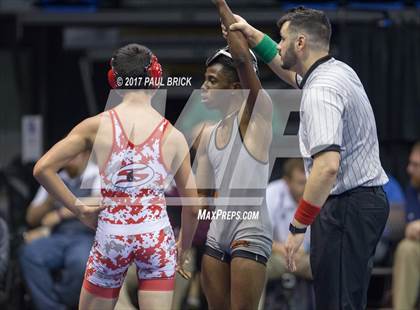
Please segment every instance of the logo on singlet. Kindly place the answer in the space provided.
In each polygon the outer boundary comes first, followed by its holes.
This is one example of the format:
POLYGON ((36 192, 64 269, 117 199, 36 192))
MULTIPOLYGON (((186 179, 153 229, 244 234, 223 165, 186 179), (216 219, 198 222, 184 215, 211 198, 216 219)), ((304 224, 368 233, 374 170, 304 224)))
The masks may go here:
POLYGON ((112 182, 114 186, 122 188, 127 188, 132 187, 141 186, 148 183, 149 181, 153 179, 154 175, 154 170, 150 166, 143 164, 129 164, 120 168, 112 177, 112 182))

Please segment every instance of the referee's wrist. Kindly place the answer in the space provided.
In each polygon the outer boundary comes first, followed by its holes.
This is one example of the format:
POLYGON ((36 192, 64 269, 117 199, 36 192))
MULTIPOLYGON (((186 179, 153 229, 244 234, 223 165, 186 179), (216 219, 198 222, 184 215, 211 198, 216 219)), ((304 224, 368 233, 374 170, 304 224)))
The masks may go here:
POLYGON ((294 218, 293 219, 291 223, 294 227, 301 229, 307 228, 308 226, 308 225, 303 224, 298 221, 294 218))
POLYGON ((293 224, 293 223, 294 222, 290 223, 289 228, 290 233, 294 234, 292 235, 298 234, 302 234, 306 233, 307 229, 307 226, 302 227, 298 227, 293 224))
POLYGON ((269 36, 263 33, 262 32, 263 35, 262 40, 259 41, 257 45, 252 48, 254 52, 263 62, 267 64, 271 62, 278 54, 277 45, 269 36))
POLYGON ((255 32, 249 38, 249 44, 252 49, 254 48, 264 39, 265 33, 262 32, 256 29, 255 28, 255 32))

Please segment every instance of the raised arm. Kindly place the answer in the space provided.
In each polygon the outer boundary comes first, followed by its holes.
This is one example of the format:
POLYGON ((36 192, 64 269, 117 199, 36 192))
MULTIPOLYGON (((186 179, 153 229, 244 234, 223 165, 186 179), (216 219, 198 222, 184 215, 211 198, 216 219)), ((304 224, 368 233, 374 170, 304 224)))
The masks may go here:
MULTIPOLYGON (((259 113, 266 119, 271 122, 272 112, 272 108, 270 100, 265 100, 269 98, 264 97, 264 99, 259 98, 258 104, 256 105, 257 98, 262 88, 261 83, 256 73, 252 64, 252 57, 249 50, 248 43, 243 33, 236 31, 228 31, 227 38, 230 52, 235 63, 240 81, 243 89, 249 89, 250 91, 243 113, 241 120, 241 128, 247 128, 253 112, 259 113)), ((223 24, 227 28, 228 28, 237 21, 228 6, 224 0, 214 0, 223 24)))

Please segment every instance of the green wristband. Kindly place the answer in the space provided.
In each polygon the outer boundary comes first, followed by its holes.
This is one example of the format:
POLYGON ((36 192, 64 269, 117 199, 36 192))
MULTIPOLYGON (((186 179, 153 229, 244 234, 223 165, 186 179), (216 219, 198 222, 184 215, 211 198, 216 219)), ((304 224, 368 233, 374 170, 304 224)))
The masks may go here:
POLYGON ((275 41, 270 38, 266 33, 263 38, 257 46, 255 46, 252 50, 261 58, 264 63, 270 63, 273 59, 278 53, 277 49, 277 45, 275 41))

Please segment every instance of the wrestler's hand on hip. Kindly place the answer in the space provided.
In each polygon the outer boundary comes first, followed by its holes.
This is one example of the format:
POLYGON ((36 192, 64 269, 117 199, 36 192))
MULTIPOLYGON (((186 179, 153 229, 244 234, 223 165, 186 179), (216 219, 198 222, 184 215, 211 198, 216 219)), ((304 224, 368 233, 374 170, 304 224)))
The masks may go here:
POLYGON ((297 253, 303 242, 305 234, 304 233, 296 234, 289 233, 287 239, 285 247, 286 249, 286 260, 288 269, 293 272, 296 271, 296 257, 297 253))
POLYGON ((84 204, 76 204, 77 210, 78 211, 76 215, 81 222, 83 223, 87 226, 95 230, 97 226, 98 218, 99 213, 104 209, 107 207, 105 206, 88 206, 84 204))

